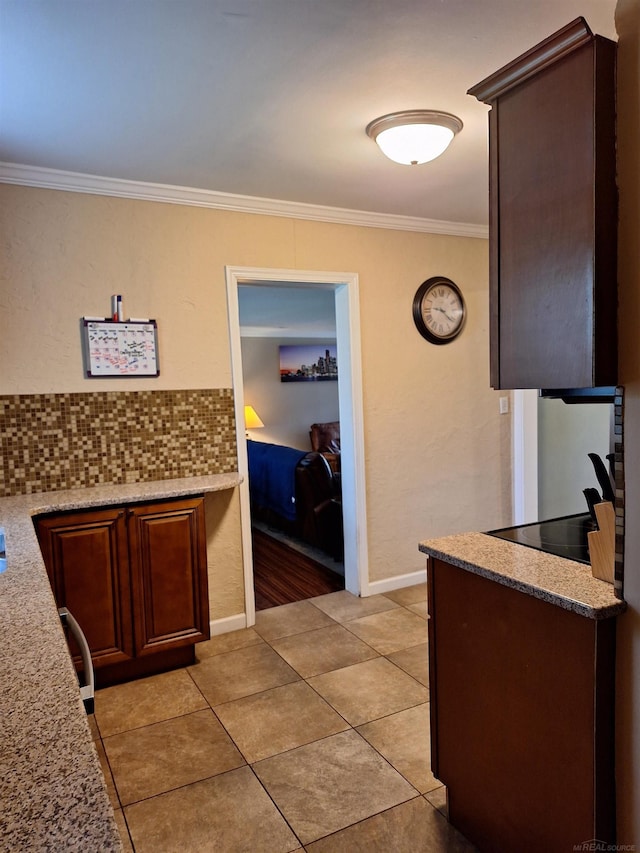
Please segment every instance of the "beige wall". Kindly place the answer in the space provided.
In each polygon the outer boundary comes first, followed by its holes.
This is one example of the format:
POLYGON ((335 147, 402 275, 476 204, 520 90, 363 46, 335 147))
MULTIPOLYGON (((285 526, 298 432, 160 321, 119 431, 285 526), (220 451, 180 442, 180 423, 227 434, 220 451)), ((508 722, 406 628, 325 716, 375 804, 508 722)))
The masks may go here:
POLYGON ((244 575, 242 569, 242 554, 238 528, 240 514, 238 489, 208 493, 205 497, 205 519, 207 538, 207 556, 209 587, 210 620, 214 621, 235 616, 244 612, 245 607, 244 594, 244 575))
POLYGON ((640 0, 617 0, 616 25, 619 36, 618 65, 618 176, 620 199, 619 269, 619 320, 620 342, 619 356, 620 380, 625 387, 625 501, 626 505, 624 597, 628 603, 628 611, 618 621, 617 676, 617 769, 618 843, 640 845, 640 526, 638 522, 640 503, 640 198, 640 0))
MULTIPOLYGON (((82 377, 78 322, 81 315, 107 315, 111 293, 123 293, 126 316, 150 316, 158 320, 161 373, 159 379, 127 380, 126 389, 230 387, 231 374, 224 276, 224 265, 354 272, 359 274, 370 581, 423 569, 425 562, 417 550, 418 540, 451 532, 498 527, 510 523, 510 416, 498 415, 498 395, 488 388, 488 280, 487 241, 312 222, 5 185, 0 188, 0 210, 6 280, 0 294, 0 393, 122 389, 122 380, 90 381, 82 377), (467 300, 469 316, 466 329, 457 341, 441 348, 428 344, 415 330, 411 315, 412 298, 420 282, 437 273, 457 281, 467 300)), ((230 504, 234 542, 240 537, 237 506, 230 504)))
POLYGON ((241 257, 244 264, 293 265, 292 224, 289 220, 217 212, 189 207, 53 191, 4 186, 0 190, 0 225, 7 250, 3 258, 6 278, 0 296, 0 332, 1 393, 103 390, 122 390, 123 380, 85 380, 79 355, 79 317, 109 315, 111 293, 123 293, 125 316, 157 318, 159 322, 160 378, 127 380, 126 389, 150 388, 159 389, 231 387, 231 375, 223 265, 241 257))

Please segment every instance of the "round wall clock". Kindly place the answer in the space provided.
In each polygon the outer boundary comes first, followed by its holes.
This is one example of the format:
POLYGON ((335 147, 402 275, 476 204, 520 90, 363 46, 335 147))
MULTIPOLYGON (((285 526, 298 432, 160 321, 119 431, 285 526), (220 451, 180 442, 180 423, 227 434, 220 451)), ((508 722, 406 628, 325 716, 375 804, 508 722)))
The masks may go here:
POLYGON ((418 288, 413 301, 413 316, 417 329, 424 338, 435 344, 445 344, 454 340, 463 329, 466 317, 466 307, 461 291, 455 283, 447 278, 437 276, 427 280, 418 288))

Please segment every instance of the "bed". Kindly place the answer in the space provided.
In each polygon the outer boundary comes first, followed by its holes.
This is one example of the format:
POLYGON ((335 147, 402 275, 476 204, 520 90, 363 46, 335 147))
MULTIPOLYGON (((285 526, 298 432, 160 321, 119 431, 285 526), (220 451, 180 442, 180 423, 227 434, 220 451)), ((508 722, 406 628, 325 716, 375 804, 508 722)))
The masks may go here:
POLYGON ((301 451, 290 447, 263 442, 249 441, 247 443, 248 455, 249 481, 252 509, 265 510, 278 516, 287 521, 295 522, 297 517, 296 506, 296 466, 307 455, 305 451, 301 451))
POLYGON ((342 559, 343 547, 342 512, 339 479, 332 471, 327 461, 320 452, 308 452, 286 446, 249 440, 247 444, 248 453, 249 485, 252 517, 316 546, 337 559, 342 559))

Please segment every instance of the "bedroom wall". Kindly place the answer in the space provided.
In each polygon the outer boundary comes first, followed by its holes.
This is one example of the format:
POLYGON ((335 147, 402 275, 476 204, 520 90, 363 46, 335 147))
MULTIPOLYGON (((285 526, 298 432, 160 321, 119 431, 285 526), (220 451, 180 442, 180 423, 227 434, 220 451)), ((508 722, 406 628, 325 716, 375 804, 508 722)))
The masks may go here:
MULTIPOLYGON (((4 250, 4 279, 0 295, 0 394, 122 390, 231 388, 231 373, 224 264, 265 268, 355 272, 359 275, 369 562, 369 580, 374 581, 424 569, 424 559, 416 547, 421 539, 453 532, 504 526, 510 522, 510 416, 499 415, 498 395, 488 387, 488 253, 486 240, 296 220, 129 199, 4 185, 0 187, 0 229, 4 250), (161 373, 157 379, 87 380, 82 375, 78 321, 81 316, 108 314, 111 293, 124 294, 125 316, 150 316, 158 320, 161 373), (435 274, 450 276, 464 290, 469 320, 461 337, 449 346, 432 347, 414 329, 411 312, 413 295, 422 281, 435 274)), ((243 572, 233 548, 219 569, 218 584, 235 586, 243 572)), ((239 505, 235 500, 225 509, 236 543, 240 536, 239 505)))
MULTIPOLYGON (((250 431, 250 439, 286 445, 303 450, 310 450, 309 428, 312 423, 339 420, 338 382, 282 383, 279 378, 279 345, 318 344, 317 339, 288 337, 284 339, 270 338, 243 337, 241 341, 245 403, 253 405, 265 424, 264 428, 250 431)), ((322 342, 335 344, 335 339, 322 342)))

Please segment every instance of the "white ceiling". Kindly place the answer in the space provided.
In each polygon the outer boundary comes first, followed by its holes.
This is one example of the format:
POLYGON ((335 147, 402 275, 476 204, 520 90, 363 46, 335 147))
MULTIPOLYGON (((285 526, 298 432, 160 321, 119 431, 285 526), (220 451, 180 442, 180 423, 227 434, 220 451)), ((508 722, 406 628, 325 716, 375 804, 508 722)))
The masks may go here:
POLYGON ((580 14, 595 32, 615 39, 613 0, 0 0, 0 161, 130 180, 191 187, 264 198, 478 225, 487 222, 487 108, 466 94, 468 88, 580 14), (387 112, 415 108, 441 109, 459 115, 465 126, 443 157, 423 166, 407 167, 388 162, 364 132, 369 121, 387 112))
POLYGON ((261 285, 239 285, 238 290, 239 316, 241 334, 245 337, 307 338, 336 339, 335 298, 334 290, 323 287, 314 287, 307 284, 297 286, 289 284, 261 285))

